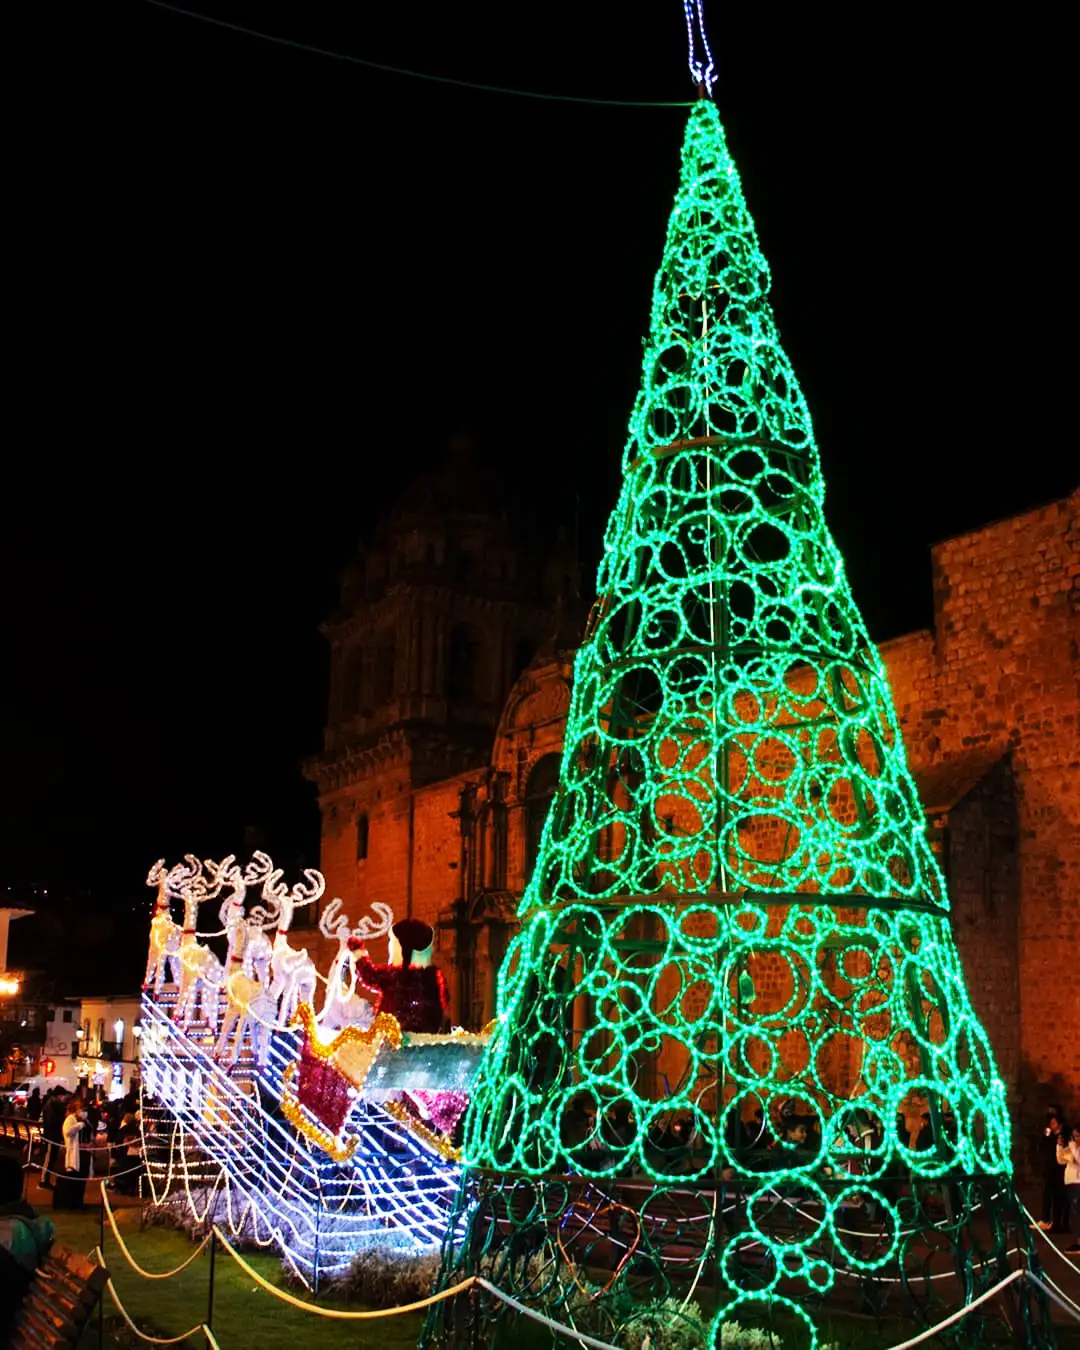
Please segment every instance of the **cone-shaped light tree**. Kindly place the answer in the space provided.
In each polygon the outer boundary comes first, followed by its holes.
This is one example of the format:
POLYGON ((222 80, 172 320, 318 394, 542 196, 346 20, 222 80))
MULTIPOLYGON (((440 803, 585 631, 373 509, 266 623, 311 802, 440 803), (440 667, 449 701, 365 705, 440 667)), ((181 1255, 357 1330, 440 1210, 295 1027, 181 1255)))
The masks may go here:
MULTIPOLYGON (((1007 1100, 987 1038, 970 1004, 950 927, 943 877, 929 845, 883 665, 867 634, 823 514, 824 488, 808 410, 778 337, 768 298, 769 274, 713 102, 702 98, 688 117, 680 180, 655 287, 640 391, 631 419, 621 494, 607 529, 596 604, 576 660, 560 781, 521 910, 522 926, 501 970, 497 1022, 466 1125, 468 1236, 446 1248, 444 1281, 479 1272, 557 1321, 614 1343, 638 1346, 649 1328, 718 1346, 732 1321, 768 1323, 794 1343, 816 1344, 825 1305, 885 1309, 927 1324, 1002 1280, 1010 1246, 1030 1245, 1012 1190, 1007 1100)), ((958 1335, 989 1340, 997 1328, 1029 1345, 1050 1344, 1042 1310, 1016 1285, 964 1321, 958 1335)), ((427 1332, 435 1340, 475 1334, 461 1308, 440 1307, 427 1332)))

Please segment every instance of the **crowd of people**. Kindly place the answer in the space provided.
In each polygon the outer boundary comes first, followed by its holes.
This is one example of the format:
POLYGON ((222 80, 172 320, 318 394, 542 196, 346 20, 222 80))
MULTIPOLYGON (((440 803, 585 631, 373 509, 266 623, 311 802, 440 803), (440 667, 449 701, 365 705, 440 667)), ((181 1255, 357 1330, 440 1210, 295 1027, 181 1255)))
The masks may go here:
POLYGON ((1043 1181, 1040 1217, 1033 1226, 1053 1234, 1070 1235, 1075 1239, 1065 1250, 1071 1254, 1080 1254, 1080 1125, 1069 1127, 1060 1104, 1054 1104, 1047 1108, 1045 1122, 1038 1144, 1043 1181))
POLYGON ((95 1177, 110 1177, 113 1190, 131 1194, 136 1190, 141 1167, 142 1145, 138 1096, 135 1090, 109 1101, 100 1088, 83 1088, 74 1093, 58 1085, 42 1095, 36 1086, 22 1106, 7 1098, 0 1097, 0 1115, 21 1116, 40 1124, 40 1183, 43 1189, 52 1190, 54 1209, 82 1209, 86 1182, 92 1172, 95 1177))

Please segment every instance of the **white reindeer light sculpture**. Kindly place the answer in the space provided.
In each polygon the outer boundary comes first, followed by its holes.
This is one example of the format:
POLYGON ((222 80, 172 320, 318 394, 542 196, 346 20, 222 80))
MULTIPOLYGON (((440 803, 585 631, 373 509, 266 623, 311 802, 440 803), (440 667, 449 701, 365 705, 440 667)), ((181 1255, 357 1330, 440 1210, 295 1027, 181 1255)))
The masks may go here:
POLYGON ((150 929, 150 941, 147 965, 143 983, 144 990, 153 987, 154 996, 159 995, 167 974, 171 974, 173 983, 179 983, 182 969, 179 954, 183 928, 172 919, 171 908, 173 899, 182 899, 184 887, 201 873, 202 863, 192 855, 187 853, 185 862, 166 870, 164 859, 159 859, 150 870, 145 883, 158 889, 150 929))
POLYGON ((245 1036, 249 1036, 254 1057, 260 1067, 265 1065, 269 1050, 270 1033, 274 1025, 276 1005, 267 988, 265 980, 259 978, 247 961, 245 950, 248 943, 265 939, 263 915, 254 913, 245 920, 237 937, 238 947, 234 953, 239 959, 239 968, 234 967, 225 977, 226 1007, 214 1054, 230 1064, 236 1064, 245 1036), (227 1053, 231 1036, 232 1040, 231 1053, 227 1053))
POLYGON ((389 906, 377 902, 371 905, 375 918, 365 916, 355 928, 351 928, 349 919, 341 911, 343 901, 335 899, 328 904, 320 922, 320 929, 326 938, 337 938, 338 950, 328 974, 323 1006, 318 1017, 320 1028, 336 1031, 348 1026, 369 1027, 374 1018, 375 1006, 360 990, 368 988, 357 979, 355 950, 368 940, 383 936, 390 931, 395 919, 389 906))
MULTIPOLYGON (((298 882, 291 890, 280 881, 283 869, 272 869, 263 881, 262 896, 278 914, 278 927, 274 938, 270 963, 270 995, 275 1001, 278 1022, 286 1025, 294 1015, 300 1002, 313 1003, 317 982, 317 970, 307 950, 291 947, 287 936, 297 907, 304 907, 317 901, 325 891, 325 879, 317 869, 304 869, 305 881, 298 882)), ((273 867, 267 855, 256 852, 252 863, 273 867)))
MULTIPOLYGON (((227 885, 230 891, 219 908, 219 919, 227 936, 228 948, 226 960, 227 971, 234 964, 234 952, 243 946, 241 929, 245 919, 245 902, 247 886, 245 877, 235 863, 235 855, 228 855, 219 864, 207 859, 205 865, 210 881, 206 895, 208 899, 216 898, 227 885)), ((237 965, 243 956, 236 955, 235 961, 237 965)))
POLYGON ((265 931, 277 925, 277 913, 258 906, 249 914, 245 914, 244 903, 249 882, 264 879, 270 869, 263 871, 261 862, 254 862, 243 872, 235 861, 235 855, 229 855, 219 864, 208 862, 206 866, 213 879, 213 895, 226 885, 232 893, 223 901, 219 914, 228 938, 228 953, 224 981, 227 1003, 215 1051, 216 1056, 224 1058, 232 1036, 232 1051, 227 1062, 236 1063, 245 1035, 249 1035, 256 1060, 260 1065, 264 1063, 269 1049, 269 1033, 274 1021, 276 1006, 267 989, 272 948, 265 931))
POLYGON ((209 897, 206 880, 200 869, 199 875, 188 882, 183 891, 184 921, 179 950, 181 969, 178 996, 173 1015, 186 1029, 196 1008, 200 1019, 216 1030, 220 990, 224 981, 224 968, 210 948, 198 941, 197 926, 199 905, 209 897))

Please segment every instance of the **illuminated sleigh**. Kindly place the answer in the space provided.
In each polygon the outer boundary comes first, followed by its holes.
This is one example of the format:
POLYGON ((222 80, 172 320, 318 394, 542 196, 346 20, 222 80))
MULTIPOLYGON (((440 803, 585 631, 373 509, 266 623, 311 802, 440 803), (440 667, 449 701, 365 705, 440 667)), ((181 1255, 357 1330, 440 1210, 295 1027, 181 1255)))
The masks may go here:
POLYGON ((420 1143, 448 1161, 459 1162, 460 1154, 453 1142, 454 1132, 468 1105, 468 1092, 491 1032, 471 1033, 458 1029, 446 1035, 414 1028, 441 1023, 447 998, 441 972, 429 965, 431 929, 410 920, 394 926, 388 908, 374 905, 384 922, 374 927, 369 919, 353 930, 340 913, 340 900, 329 905, 320 925, 324 935, 337 937, 340 947, 329 975, 323 1009, 319 1015, 308 1001, 298 1004, 295 1020, 303 1030, 297 1059, 283 1071, 281 1105, 287 1120, 337 1162, 349 1159, 358 1145, 358 1130, 372 1125, 372 1112, 357 1107, 376 1108, 403 1124, 420 1143), (368 961, 363 942, 388 930, 391 935, 391 963, 379 966, 368 961), (428 938, 420 950, 413 944, 428 938))
POLYGON ((411 919, 396 925, 389 907, 377 904, 356 928, 342 915, 340 899, 326 905, 320 926, 325 937, 337 939, 337 954, 325 977, 291 925, 295 913, 322 900, 326 880, 312 868, 290 887, 269 856, 259 852, 244 867, 231 855, 218 863, 189 856, 173 868, 157 862, 147 880, 156 889, 143 1003, 142 1038, 143 1109, 152 1146, 146 1154, 147 1180, 156 1203, 181 1190, 201 1223, 213 1204, 232 1232, 278 1248, 296 1277, 306 1281, 347 1270, 359 1249, 389 1242, 397 1251, 431 1251, 445 1239, 461 1178, 455 1136, 487 1035, 441 1034, 447 1001, 442 975, 430 965, 431 929, 421 941, 411 919), (382 936, 390 938, 390 961, 378 966, 368 959, 365 942, 382 936), (200 909, 212 902, 218 924, 199 925, 200 909), (224 960, 207 943, 225 937, 224 960))
POLYGON ((351 1114, 359 1102, 377 1106, 408 1127, 417 1138, 446 1160, 459 1161, 460 1154, 453 1144, 453 1132, 468 1106, 468 1093, 490 1031, 474 1034, 458 1030, 446 1035, 403 1032, 394 1015, 378 1012, 369 1028, 348 1027, 327 1037, 309 1004, 301 1004, 296 1015, 303 1032, 298 1059, 286 1069, 283 1080, 282 1110, 291 1123, 338 1162, 350 1158, 359 1140, 349 1129, 351 1114))

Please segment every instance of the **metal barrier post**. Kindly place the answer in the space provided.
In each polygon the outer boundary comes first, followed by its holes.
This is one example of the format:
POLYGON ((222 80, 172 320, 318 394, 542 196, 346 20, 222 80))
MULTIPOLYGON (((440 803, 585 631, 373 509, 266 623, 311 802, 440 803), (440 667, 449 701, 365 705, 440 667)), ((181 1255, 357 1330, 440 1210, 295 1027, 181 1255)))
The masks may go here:
POLYGON ((215 1268, 217 1241, 215 1230, 211 1227, 209 1247, 209 1271, 208 1304, 206 1320, 206 1325, 212 1330, 214 1307, 215 1285, 215 1268))
MULTIPOLYGON (((99 1209, 100 1230, 99 1235, 99 1250, 102 1264, 105 1264, 104 1250, 105 1236, 105 1206, 104 1183, 100 1182, 99 1187, 100 1200, 99 1209)), ((105 1290, 101 1289, 98 1301, 98 1350, 103 1350, 104 1344, 104 1312, 105 1290)))
POLYGON ((320 1280, 320 1235, 322 1206, 321 1201, 321 1194, 317 1193, 317 1206, 315 1214, 314 1270, 313 1275, 313 1295, 317 1298, 319 1294, 320 1280))

